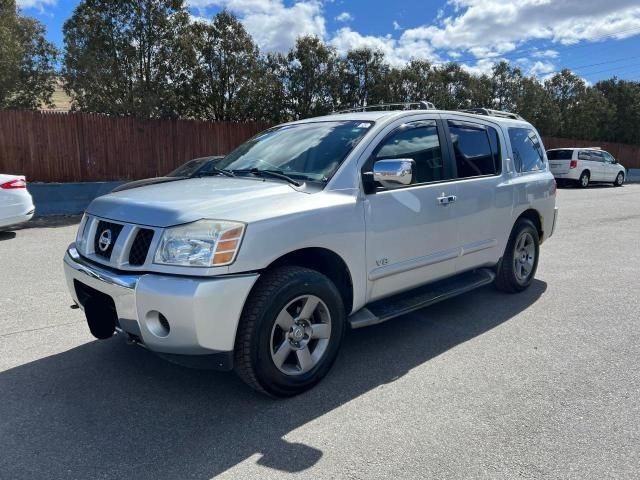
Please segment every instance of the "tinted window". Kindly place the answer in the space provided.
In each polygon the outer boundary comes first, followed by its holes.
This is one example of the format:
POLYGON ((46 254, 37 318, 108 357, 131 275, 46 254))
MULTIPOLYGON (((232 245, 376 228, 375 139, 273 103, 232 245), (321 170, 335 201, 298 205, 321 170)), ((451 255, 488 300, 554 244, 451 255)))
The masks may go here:
POLYGON ((525 128, 509 128, 509 135, 513 152, 516 170, 520 172, 528 172, 541 170, 544 166, 544 153, 540 142, 536 134, 533 130, 525 128))
POLYGON ((593 161, 604 162, 604 158, 602 153, 600 152, 595 151, 591 152, 591 161, 593 161))
POLYGON ((420 122, 403 126, 382 142, 374 156, 376 160, 385 159, 413 159, 416 164, 414 175, 414 183, 423 183, 441 180, 445 178, 443 158, 435 122, 420 122))
MULTIPOLYGON (((592 156, 591 156, 590 152, 584 151, 580 151, 578 155, 578 159, 583 160, 592 160, 592 156)), ((594 158, 593 160, 595 160, 594 158)))
POLYGON ((500 173, 501 164, 500 160, 498 135, 495 129, 481 125, 464 122, 449 121, 448 124, 455 155, 458 178, 463 178, 486 175, 492 175, 500 173))
POLYGON ((569 160, 572 158, 573 150, 550 150, 548 151, 547 152, 547 158, 550 160, 569 160))

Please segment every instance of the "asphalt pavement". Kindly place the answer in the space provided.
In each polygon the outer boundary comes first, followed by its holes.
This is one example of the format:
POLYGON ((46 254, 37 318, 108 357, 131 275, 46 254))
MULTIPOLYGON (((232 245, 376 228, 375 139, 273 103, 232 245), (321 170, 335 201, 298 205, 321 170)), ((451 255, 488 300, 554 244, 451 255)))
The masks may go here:
POLYGON ((640 184, 619 188, 559 189, 560 214, 555 235, 543 245, 537 278, 529 290, 519 295, 502 294, 488 287, 377 326, 350 332, 334 369, 317 388, 291 400, 271 400, 248 389, 233 374, 188 369, 168 363, 141 348, 126 345, 119 337, 99 342, 89 335, 81 310, 72 310, 62 273, 62 257, 66 246, 74 239, 78 218, 40 221, 12 233, 0 233, 0 479, 135 479, 282 478, 297 475, 301 478, 570 479, 639 478, 640 447, 640 184))

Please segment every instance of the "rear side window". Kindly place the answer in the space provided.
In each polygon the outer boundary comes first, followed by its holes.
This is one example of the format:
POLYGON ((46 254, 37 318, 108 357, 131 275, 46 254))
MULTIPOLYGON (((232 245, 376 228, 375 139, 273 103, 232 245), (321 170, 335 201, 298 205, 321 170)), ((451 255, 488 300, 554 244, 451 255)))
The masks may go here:
POLYGON ((544 153, 540 142, 537 135, 532 129, 524 128, 509 128, 509 135, 514 157, 516 171, 521 172, 529 172, 542 170, 544 166, 544 153))
POLYGON ((583 160, 592 160, 592 157, 590 153, 586 151, 580 151, 578 154, 578 159, 583 160))
POLYGON ((501 164, 498 133, 494 128, 468 122, 448 121, 449 130, 455 156, 458 178, 464 178, 488 175, 495 175, 501 173, 501 164))
POLYGON ((550 160, 571 160, 572 158, 573 151, 571 150, 549 150, 551 151, 547 151, 547 158, 550 160))
POLYGON ((603 152, 599 152, 596 151, 592 152, 591 153, 591 161, 604 162, 604 157, 602 153, 603 152))

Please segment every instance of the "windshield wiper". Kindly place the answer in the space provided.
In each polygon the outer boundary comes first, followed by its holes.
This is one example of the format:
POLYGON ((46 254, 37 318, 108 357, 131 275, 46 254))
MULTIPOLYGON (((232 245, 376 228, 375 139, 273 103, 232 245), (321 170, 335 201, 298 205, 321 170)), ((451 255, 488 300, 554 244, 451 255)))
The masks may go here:
POLYGON ((299 187, 302 185, 301 183, 279 171, 264 169, 259 169, 254 167, 249 169, 238 169, 231 171, 234 173, 249 173, 253 174, 257 176, 267 176, 284 180, 295 186, 299 187))
POLYGON ((214 167, 209 167, 206 172, 198 173, 196 173, 195 177, 201 177, 210 176, 216 174, 225 175, 223 176, 231 177, 235 177, 235 174, 231 171, 214 167))

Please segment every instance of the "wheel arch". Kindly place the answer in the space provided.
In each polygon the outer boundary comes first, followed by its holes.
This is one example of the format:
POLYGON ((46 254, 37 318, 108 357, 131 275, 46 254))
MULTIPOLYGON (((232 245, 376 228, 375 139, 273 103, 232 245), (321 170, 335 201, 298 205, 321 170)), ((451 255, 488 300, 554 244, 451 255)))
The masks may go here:
POLYGON ((535 226, 539 236, 540 243, 542 243, 544 235, 542 220, 542 218, 540 214, 537 210, 533 208, 529 208, 520 214, 514 223, 514 227, 516 222, 523 218, 531 221, 535 226))
POLYGON ((353 309, 354 294, 353 283, 351 273, 346 263, 342 257, 333 251, 326 248, 318 247, 307 247, 286 253, 269 264, 266 268, 266 270, 288 265, 293 265, 313 269, 326 276, 332 281, 338 290, 342 298, 347 316, 353 309))
POLYGON ((586 172, 588 175, 590 179, 591 173, 589 168, 583 168, 582 172, 581 173, 579 178, 586 172))

